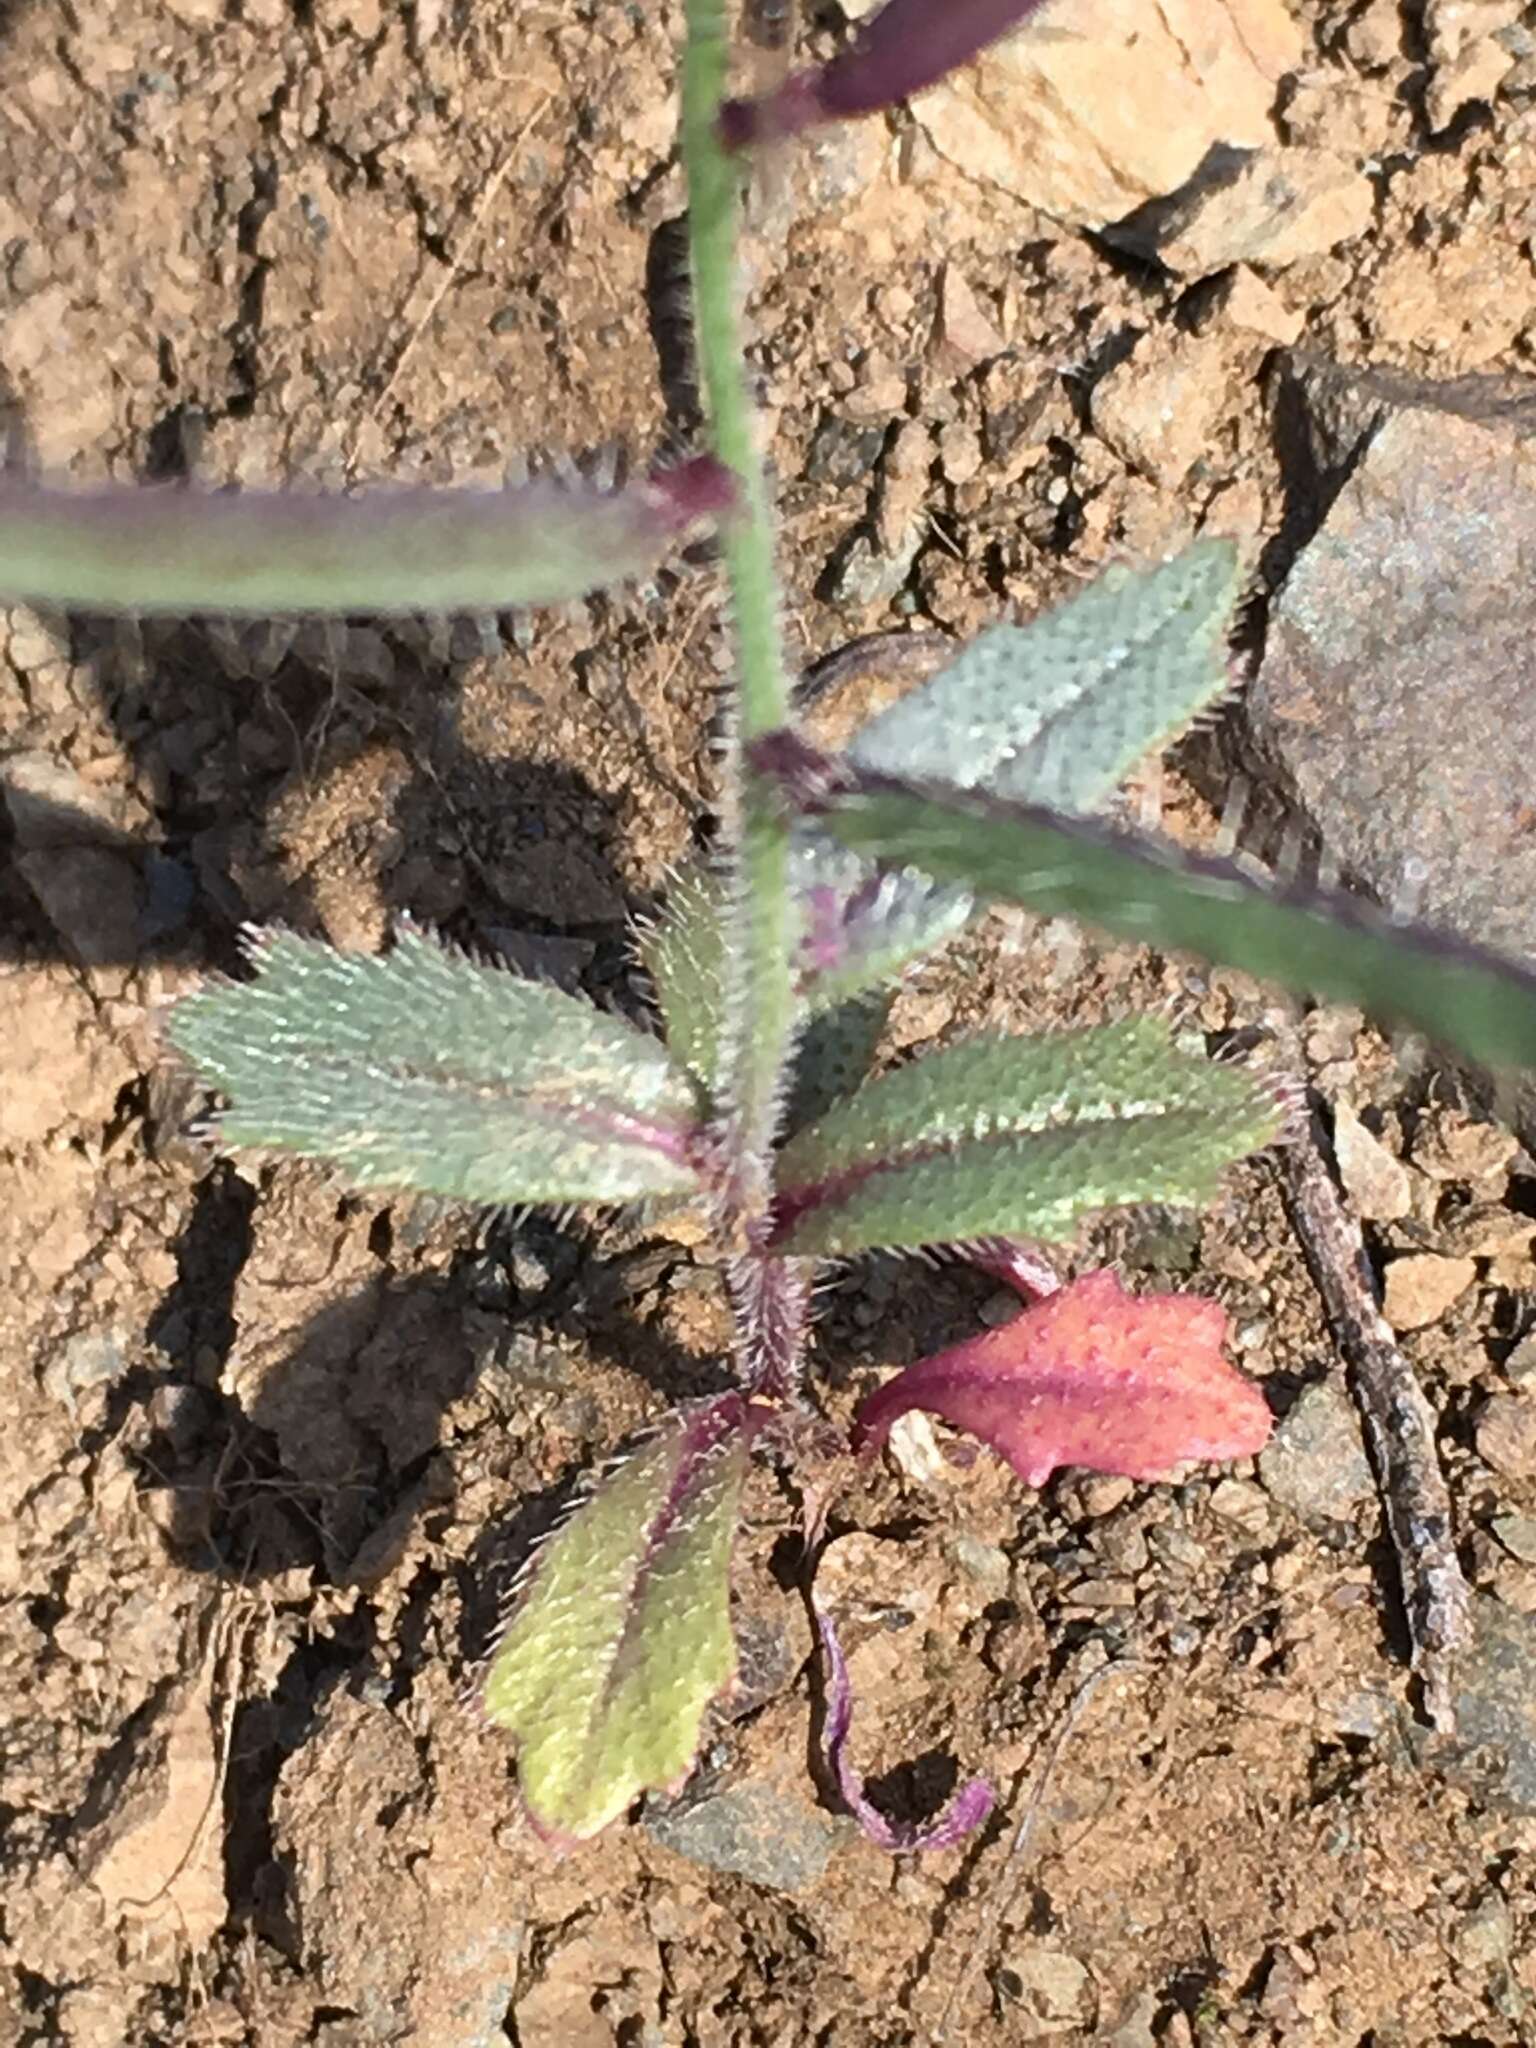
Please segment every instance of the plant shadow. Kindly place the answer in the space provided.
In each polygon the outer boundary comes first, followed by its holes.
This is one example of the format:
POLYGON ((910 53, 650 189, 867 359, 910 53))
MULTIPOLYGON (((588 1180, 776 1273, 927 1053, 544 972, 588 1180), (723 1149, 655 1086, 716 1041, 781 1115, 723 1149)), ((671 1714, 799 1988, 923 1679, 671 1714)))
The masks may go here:
MULTIPOLYGON (((124 1413, 106 1420, 114 1433, 136 1412, 129 1453, 169 1547, 185 1564, 246 1586, 302 1570, 313 1584, 369 1589, 395 1568, 424 1521, 440 1532, 454 1517, 461 1466, 503 1477, 510 1497, 539 1499, 551 1456, 577 1445, 583 1464, 610 1451, 601 1405, 582 1389, 581 1360, 638 1377, 667 1407, 725 1385, 723 1364, 685 1350, 636 1312, 614 1274, 623 1261, 600 1259, 588 1235, 537 1217, 515 1224, 500 1216, 467 1231, 445 1270, 415 1271, 391 1247, 409 1236, 413 1210, 393 1208, 373 1217, 368 1242, 379 1253, 369 1275, 285 1329, 240 1331, 235 1295, 251 1249, 256 1190, 222 1164, 205 1175, 176 1251, 179 1275, 151 1319, 148 1334, 165 1369, 123 1384, 124 1413), (484 1396, 462 1436, 451 1412, 474 1392, 484 1396)), ((500 1554, 521 1542, 522 1506, 510 1529, 483 1531, 478 1546, 500 1554)))

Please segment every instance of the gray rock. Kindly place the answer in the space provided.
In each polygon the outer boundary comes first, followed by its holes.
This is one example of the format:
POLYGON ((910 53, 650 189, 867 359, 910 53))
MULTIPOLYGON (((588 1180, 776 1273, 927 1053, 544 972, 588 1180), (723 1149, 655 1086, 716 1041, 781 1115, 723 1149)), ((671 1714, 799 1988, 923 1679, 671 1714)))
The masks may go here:
MULTIPOLYGON (((1344 875, 1396 911, 1531 960, 1536 954, 1536 812, 1529 803, 1527 765, 1536 753, 1536 644, 1527 614, 1536 546, 1536 381, 1480 377, 1441 383, 1295 357, 1277 396, 1276 419, 1292 484, 1292 514, 1322 522, 1295 562, 1272 610, 1265 660, 1245 703, 1246 726, 1256 767, 1291 797, 1344 875)), ((1536 1128, 1536 1097, 1521 1110, 1527 1128, 1536 1128)))
POLYGON ((818 1810, 786 1787, 748 1780, 670 1805, 648 1804, 643 1825, 653 1840, 704 1867, 743 1877, 769 1890, 792 1894, 807 1890, 821 1880, 835 1851, 856 1831, 854 1822, 818 1810))
POLYGON ((1502 1807, 1526 1814, 1536 1814, 1536 1619, 1516 1612, 1495 1598, 1474 1595, 1474 1639, 1458 1673, 1455 1701, 1456 1735, 1441 1759, 1446 1775, 1502 1807))
POLYGON ((92 846, 40 850, 22 855, 15 864, 62 941, 79 964, 91 970, 134 959, 143 905, 142 885, 132 862, 116 853, 92 846))
POLYGON ((1536 386, 1477 377, 1446 385, 1297 359, 1277 416, 1289 422, 1291 471, 1327 514, 1292 569, 1273 609, 1265 661, 1246 702, 1246 725, 1257 753, 1297 800, 1345 871, 1390 905, 1412 905, 1423 918, 1518 953, 1536 953, 1536 836, 1526 815, 1524 768, 1536 749, 1536 667, 1521 619, 1536 531, 1536 386))
POLYGON ((873 606, 887 601, 903 588, 925 537, 925 526, 915 520, 892 551, 883 553, 866 532, 858 531, 836 552, 825 576, 825 593, 831 602, 873 606))
POLYGON ((1259 1458, 1259 1476, 1271 1496, 1306 1522, 1347 1519, 1358 1505, 1374 1496, 1375 1480, 1364 1450, 1357 1413, 1346 1389, 1334 1378, 1304 1390, 1259 1458))
POLYGON ((1495 1516, 1490 1525, 1493 1533, 1504 1549, 1521 1562, 1536 1564, 1536 1517, 1516 1513, 1495 1516))

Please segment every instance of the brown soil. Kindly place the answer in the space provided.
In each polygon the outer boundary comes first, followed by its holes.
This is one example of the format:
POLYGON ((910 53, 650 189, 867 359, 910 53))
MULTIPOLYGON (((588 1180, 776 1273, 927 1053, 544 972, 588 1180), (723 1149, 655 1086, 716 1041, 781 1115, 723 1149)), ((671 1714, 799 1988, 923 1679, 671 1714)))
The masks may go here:
MULTIPOLYGON (((965 1851, 894 1864, 819 1803, 806 1769, 806 1621, 774 1579, 793 1505, 762 1478, 739 1570, 748 1683, 713 1731, 694 1801, 553 1863, 521 1825, 506 1745, 461 1704, 508 1571, 577 1473, 677 1395, 718 1385, 726 1319, 696 1233, 591 1221, 509 1227, 344 1196, 308 1170, 214 1164, 186 1134, 198 1100, 155 1057, 155 1013, 204 971, 234 966, 237 921, 258 915, 370 947, 400 910, 631 1005, 624 927, 708 817, 710 708, 723 642, 719 579, 703 562, 565 615, 416 629, 201 631, 0 614, 0 735, 39 803, 0 850, 0 1829, 0 2042, 281 2044, 891 2044, 935 2038, 1016 2041, 1514 2044, 1536 2011, 1536 1821, 1438 1764, 1415 1719, 1391 1561, 1368 1494, 1309 1515, 1249 1468, 1162 1488, 1069 1479, 1032 1498, 992 1462, 891 1465, 848 1486, 827 1568, 861 1685, 855 1747, 894 1810, 927 1811, 970 1770, 1000 1779, 1005 1819, 965 1851), (1078 1716, 1014 1865, 1007 1842, 1076 1697, 1078 1716), (741 1841, 689 1836, 729 1796, 741 1841)), ((556 1, 0 0, 0 390, 23 457, 74 474, 255 480, 499 476, 513 455, 648 453, 689 428, 677 303, 671 10, 556 1)), ((921 232, 873 129, 828 142, 759 202, 753 316, 785 507, 790 626, 809 657, 906 621, 955 630, 1052 597, 1112 552, 1151 552, 1207 520, 1262 543, 1284 512, 1253 332, 1204 327, 1205 452, 1175 481, 1132 467, 1084 424, 1081 385, 1139 333, 1138 366, 1184 347, 1189 297, 1165 277, 955 188, 943 247, 921 232), (948 264, 1009 347, 981 378, 940 318, 948 264), (920 516, 919 551, 886 590, 865 520, 890 552, 920 516)), ((1372 232, 1273 280, 1315 347, 1420 369, 1521 368, 1533 334, 1524 99, 1476 105, 1421 149, 1422 68, 1409 53, 1358 66, 1325 8, 1314 61, 1350 88, 1335 140, 1384 164, 1372 232)), ((902 994, 893 1043, 1170 1002, 1211 1031, 1258 1018, 1263 999, 1233 979, 1000 919, 902 994)), ((1508 1610, 1536 1607, 1536 1574, 1492 1530, 1536 1499, 1530 1435, 1475 1426, 1531 1295, 1516 1215, 1513 1252, 1485 1233, 1471 1284, 1407 1341, 1439 1410, 1471 1576, 1508 1610)), ((1268 1166, 1257 1162, 1213 1215, 1108 1234, 1131 1274, 1217 1293, 1280 1411, 1338 1368, 1268 1166)), ((1529 1208, 1531 1163, 1486 1132, 1431 1157, 1449 1084, 1333 1013, 1308 1031, 1325 1092, 1356 1104, 1406 1166, 1421 1221, 1445 1198, 1529 1208)), ((975 1324, 986 1284, 887 1266, 840 1279, 820 1324, 821 1387, 839 1417, 876 1372, 975 1324)), ((1160 794, 1171 827, 1203 835, 1211 817, 1176 774, 1160 794)))

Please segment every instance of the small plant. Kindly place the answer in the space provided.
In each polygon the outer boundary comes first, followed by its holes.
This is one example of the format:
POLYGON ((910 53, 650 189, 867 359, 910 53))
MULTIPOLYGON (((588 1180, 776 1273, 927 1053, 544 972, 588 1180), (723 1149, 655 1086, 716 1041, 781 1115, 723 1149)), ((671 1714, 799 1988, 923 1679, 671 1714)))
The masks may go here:
MULTIPOLYGON (((1032 1485, 1065 1463, 1156 1479, 1185 1461, 1251 1455, 1269 1431, 1265 1402, 1222 1358, 1222 1312, 1199 1299, 1129 1296, 1102 1270, 1062 1287, 1037 1246, 1069 1246, 1086 1216, 1120 1204, 1207 1202, 1229 1163, 1283 1135, 1285 1084, 1207 1055, 1149 1017, 1032 1038, 979 1037, 871 1076, 871 1061, 895 980, 994 896, 1208 958, 1408 1024, 1493 1067, 1536 1063, 1536 982, 1512 967, 1335 898, 1269 895, 1221 863, 1194 861, 1092 822, 1129 770, 1188 726, 1229 687, 1226 633, 1240 584, 1233 550, 1209 540, 1141 573, 1118 567, 1046 618, 986 631, 939 675, 869 722, 841 757, 817 752, 798 729, 780 623, 771 506, 748 400, 737 320, 736 232, 744 159, 759 142, 881 107, 927 83, 1030 12, 1029 0, 891 0, 847 54, 752 103, 728 100, 723 0, 688 0, 681 129, 689 192, 695 342, 710 450, 621 493, 547 484, 503 493, 403 492, 360 501, 7 487, 0 494, 0 594, 39 602, 181 612, 495 609, 580 596, 594 580, 631 577, 703 522, 716 527, 734 605, 736 663, 727 705, 723 820, 712 856, 676 876, 664 912, 640 943, 664 1029, 656 1038, 566 993, 466 959, 408 926, 383 958, 358 958, 281 931, 250 934, 251 980, 194 993, 171 1016, 169 1040, 221 1096, 224 1144, 327 1161, 356 1187, 419 1191, 476 1205, 700 1202, 712 1218, 734 1309, 737 1390, 678 1409, 596 1483, 533 1557, 482 1686, 485 1709, 513 1737, 528 1814, 549 1838, 582 1841, 690 1768, 705 1711, 734 1671, 728 1580, 739 1495, 754 1445, 808 1460, 803 1363, 817 1267, 867 1251, 954 1248, 1021 1293, 1014 1321, 907 1368, 863 1403, 854 1447, 871 1453, 914 1406, 985 1439, 1032 1485)), ((971 1785, 927 1835, 899 1834, 873 1810, 845 1753, 850 1703, 836 1633, 820 1616, 827 1672, 826 1754, 853 1812, 894 1848, 950 1842, 986 1810, 986 1789, 971 1785)))

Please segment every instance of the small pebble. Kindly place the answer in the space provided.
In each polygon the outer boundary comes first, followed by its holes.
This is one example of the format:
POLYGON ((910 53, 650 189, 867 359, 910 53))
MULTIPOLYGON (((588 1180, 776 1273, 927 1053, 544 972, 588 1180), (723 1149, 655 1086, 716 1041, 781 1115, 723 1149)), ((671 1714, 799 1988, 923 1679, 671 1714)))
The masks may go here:
POLYGON ((1269 1504, 1263 1489, 1250 1481, 1228 1478, 1218 1482, 1211 1492, 1209 1503, 1212 1513, 1252 1536, 1260 1536, 1268 1530, 1270 1517, 1269 1504))
POLYGON ((1475 1261, 1426 1253, 1399 1257, 1386 1269, 1384 1313, 1393 1329, 1401 1332, 1425 1327, 1438 1321, 1476 1277, 1475 1261))
POLYGON ((1489 1397, 1480 1410, 1475 1427, 1475 1444, 1478 1455, 1494 1470, 1509 1478, 1528 1478, 1536 1476, 1536 1400, 1525 1394, 1498 1394, 1489 1397))
POLYGON ((1411 1192, 1407 1170, 1365 1126, 1347 1103, 1340 1101, 1335 1110, 1334 1146, 1342 1181, 1360 1217, 1370 1221, 1392 1221, 1407 1215, 1411 1207, 1411 1192))

